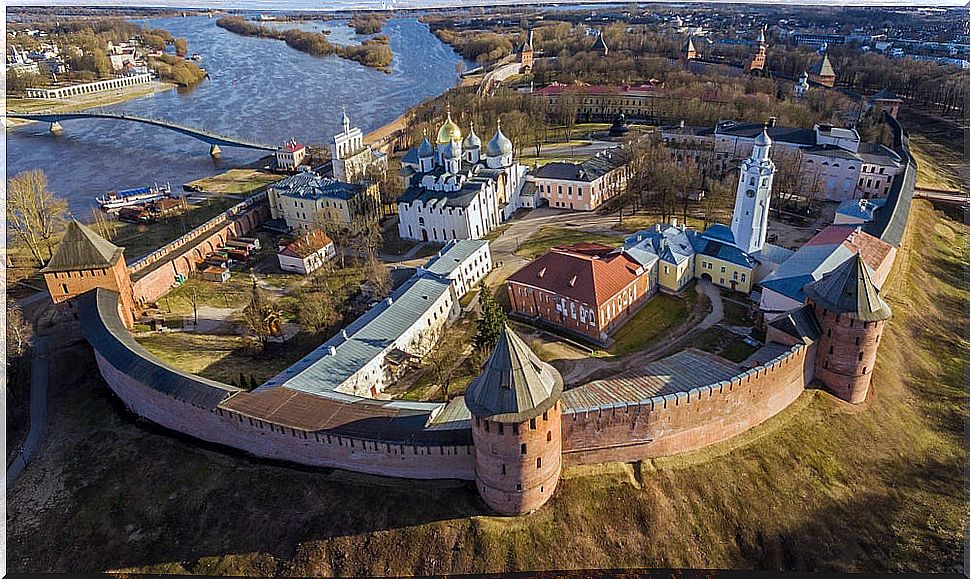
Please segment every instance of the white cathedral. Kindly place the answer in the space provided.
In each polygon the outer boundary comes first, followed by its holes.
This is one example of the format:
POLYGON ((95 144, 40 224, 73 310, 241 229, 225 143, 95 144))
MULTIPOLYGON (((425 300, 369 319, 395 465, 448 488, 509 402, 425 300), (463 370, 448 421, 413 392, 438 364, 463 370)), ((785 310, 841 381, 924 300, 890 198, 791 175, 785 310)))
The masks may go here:
POLYGON ((426 135, 419 147, 409 150, 401 159, 405 190, 398 200, 399 232, 401 238, 424 241, 443 242, 455 239, 476 239, 484 236, 522 207, 532 207, 531 197, 521 195, 527 168, 513 161, 513 143, 502 133, 500 121, 495 133, 482 150, 482 142, 472 127, 463 141, 461 128, 453 121, 449 110, 445 123, 439 129, 435 145, 430 144, 426 135))

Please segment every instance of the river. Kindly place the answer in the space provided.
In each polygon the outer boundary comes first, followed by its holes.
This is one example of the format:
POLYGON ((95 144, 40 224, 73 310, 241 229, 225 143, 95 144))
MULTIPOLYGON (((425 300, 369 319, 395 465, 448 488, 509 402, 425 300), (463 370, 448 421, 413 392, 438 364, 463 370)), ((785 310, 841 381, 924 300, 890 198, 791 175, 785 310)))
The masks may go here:
MULTIPOLYGON (((187 38, 190 53, 199 53, 211 78, 188 90, 170 90, 102 109, 157 118, 272 145, 293 138, 305 143, 324 145, 339 130, 342 106, 365 133, 398 118, 406 109, 457 84, 456 64, 461 58, 414 18, 389 19, 381 33, 388 35, 394 54, 391 75, 336 57, 316 57, 294 50, 281 41, 240 36, 217 27, 213 18, 193 17, 144 20, 146 26, 169 30, 174 36, 187 38)), ((206 143, 173 132, 136 123, 99 120, 64 121, 64 133, 52 136, 46 124, 34 123, 7 132, 7 177, 29 168, 46 171, 52 190, 69 201, 72 213, 85 219, 95 205, 93 198, 107 191, 142 186, 155 182, 170 182, 175 189, 183 183, 256 160, 261 152, 223 146, 221 160, 210 159, 206 143)), ((339 44, 361 41, 342 21, 315 24, 297 23, 293 25, 332 29, 331 40, 339 44)))

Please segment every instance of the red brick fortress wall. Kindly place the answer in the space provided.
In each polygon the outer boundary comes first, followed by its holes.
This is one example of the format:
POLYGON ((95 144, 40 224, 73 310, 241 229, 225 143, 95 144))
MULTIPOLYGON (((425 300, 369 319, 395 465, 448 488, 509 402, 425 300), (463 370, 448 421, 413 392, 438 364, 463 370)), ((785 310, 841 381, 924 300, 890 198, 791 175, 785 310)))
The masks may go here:
POLYGON ((567 409, 562 416, 563 456, 566 465, 589 464, 613 461, 630 461, 670 455, 698 449, 730 438, 760 424, 785 408, 797 398, 814 376, 815 346, 796 345, 788 352, 766 364, 752 369, 729 381, 650 399, 639 404, 633 403, 590 411, 567 409))
POLYGON ((133 279, 134 301, 141 306, 155 301, 171 289, 177 274, 187 275, 195 270, 197 264, 203 261, 208 254, 214 251, 232 237, 246 235, 253 231, 264 221, 269 218, 269 206, 264 199, 255 202, 249 207, 230 218, 225 214, 220 215, 192 232, 168 244, 159 250, 129 265, 129 273, 133 279))
POLYGON ((474 479, 474 449, 469 445, 441 446, 422 446, 366 440, 350 437, 303 431, 277 425, 272 428, 268 422, 257 423, 242 415, 219 408, 210 410, 186 403, 142 384, 137 378, 116 369, 95 351, 101 373, 111 389, 133 413, 166 428, 206 441, 237 449, 257 457, 322 467, 333 467, 370 474, 415 479, 474 479))

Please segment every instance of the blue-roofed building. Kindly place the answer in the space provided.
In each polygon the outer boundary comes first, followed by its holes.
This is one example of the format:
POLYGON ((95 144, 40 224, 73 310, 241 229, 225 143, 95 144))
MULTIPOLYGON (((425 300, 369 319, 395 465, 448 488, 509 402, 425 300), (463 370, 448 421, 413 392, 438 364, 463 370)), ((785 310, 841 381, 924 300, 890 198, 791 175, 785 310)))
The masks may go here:
POLYGON ((288 227, 301 235, 320 228, 329 233, 339 228, 357 229, 371 218, 379 217, 380 205, 380 194, 378 184, 366 181, 350 183, 322 176, 312 171, 301 171, 273 184, 268 191, 272 219, 283 219, 288 227))
MULTIPOLYGON (((699 276, 718 286, 748 294, 755 279, 754 270, 761 264, 757 258, 742 251, 736 244, 730 228, 723 224, 716 223, 703 232, 698 232, 677 224, 676 219, 670 224, 657 224, 654 228, 640 231, 626 238, 624 244, 624 251, 647 269, 656 268, 659 290, 671 293, 678 293, 699 276)), ((771 251, 762 253, 762 259, 782 259, 791 254, 785 250, 774 254, 775 246, 765 246, 771 251)))
POLYGON ((859 225, 872 221, 877 210, 884 206, 887 203, 885 198, 878 199, 858 199, 846 200, 839 205, 836 211, 833 223, 836 225, 859 225))
POLYGON ((435 346, 440 330, 460 313, 459 299, 490 271, 492 263, 487 241, 463 240, 448 244, 399 288, 314 351, 261 386, 259 390, 281 387, 352 403, 356 397, 378 398, 383 389, 398 377, 409 359, 421 356, 435 346))

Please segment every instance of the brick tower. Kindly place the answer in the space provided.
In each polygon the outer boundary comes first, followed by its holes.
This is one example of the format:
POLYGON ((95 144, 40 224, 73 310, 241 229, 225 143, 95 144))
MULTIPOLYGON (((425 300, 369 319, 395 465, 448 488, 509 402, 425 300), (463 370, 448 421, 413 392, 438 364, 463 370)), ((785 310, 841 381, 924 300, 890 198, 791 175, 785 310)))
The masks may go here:
POLYGON ((805 293, 819 324, 821 335, 816 356, 816 377, 838 397, 851 403, 861 403, 866 399, 880 339, 885 323, 891 316, 891 309, 881 298, 871 279, 871 272, 858 253, 805 288, 805 293))
POLYGON ((47 266, 42 271, 49 293, 54 304, 67 303, 69 308, 74 298, 92 289, 105 288, 119 293, 121 315, 127 327, 132 328, 134 306, 133 291, 126 264, 123 258, 123 248, 116 246, 76 220, 69 223, 64 236, 47 266))
POLYGON ((472 430, 475 449, 476 486, 485 502, 498 513, 505 515, 523 514, 539 508, 552 496, 561 474, 561 411, 562 377, 552 366, 541 361, 513 331, 506 327, 482 374, 470 384, 465 394, 465 401, 473 417, 472 430))
POLYGON ((749 73, 764 73, 766 64, 766 53, 767 47, 764 28, 762 29, 756 41, 757 47, 756 51, 745 64, 745 70, 749 73))

